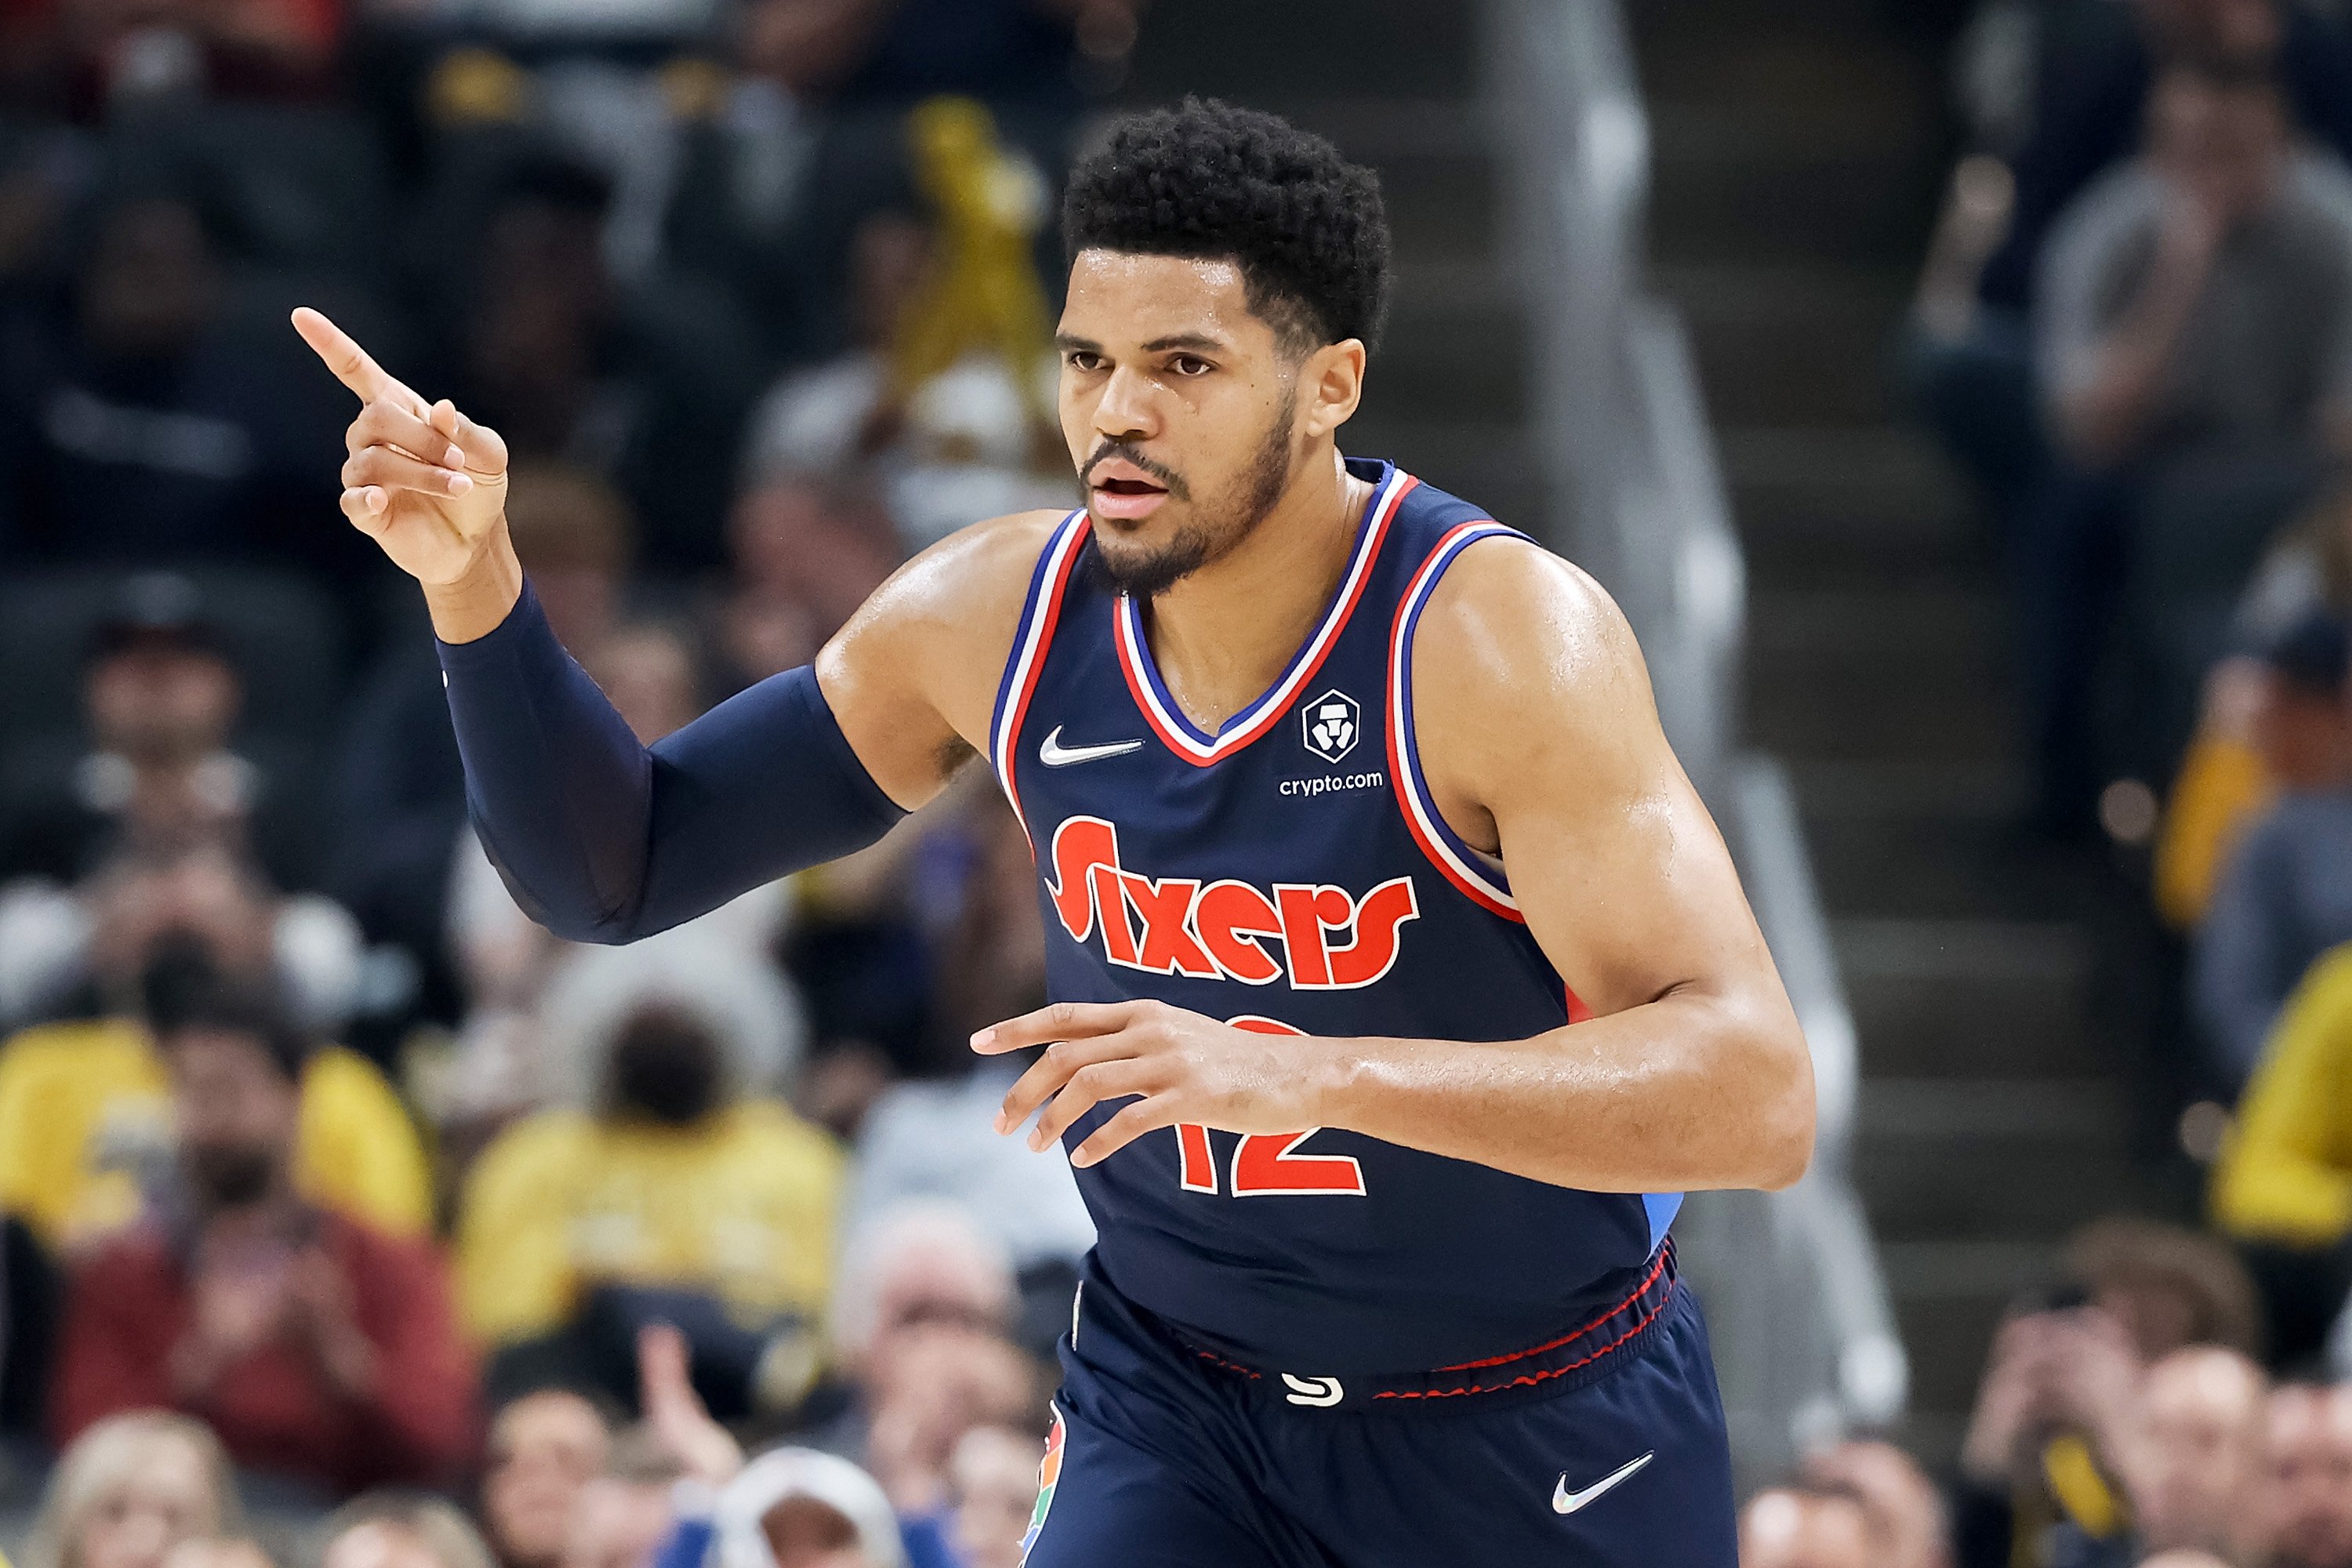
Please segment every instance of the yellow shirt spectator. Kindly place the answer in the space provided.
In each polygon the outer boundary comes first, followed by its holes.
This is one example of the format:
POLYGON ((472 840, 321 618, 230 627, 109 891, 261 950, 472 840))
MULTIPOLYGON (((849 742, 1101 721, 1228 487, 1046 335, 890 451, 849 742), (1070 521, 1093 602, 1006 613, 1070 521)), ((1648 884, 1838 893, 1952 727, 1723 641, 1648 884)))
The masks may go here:
POLYGON ((2218 1225, 2238 1237, 2306 1248, 2329 1247, 2352 1230, 2352 943, 2336 948, 2315 963, 2287 1003, 2241 1104, 2237 1124, 2215 1170, 2211 1207, 2218 1225))
POLYGON ((461 1305, 469 1328, 488 1343, 508 1343, 549 1332, 568 1321, 585 1291, 605 1282, 705 1289, 751 1327, 791 1310, 816 1319, 825 1300, 844 1160, 829 1137, 773 1101, 734 1104, 688 1128, 601 1121, 573 1110, 541 1112, 507 1130, 485 1151, 468 1175, 460 1202, 457 1257, 461 1305))
MULTIPOLYGON (((170 1097, 165 1068, 142 1026, 126 1018, 47 1025, 24 1031, 0 1046, 0 1211, 18 1215, 49 1247, 68 1247, 133 1219, 141 1202, 141 1176, 170 1158, 170 1097)), ((423 1235, 432 1225, 432 1192, 427 1163, 415 1131, 392 1088, 370 1061, 342 1047, 330 1046, 313 1053, 305 1069, 296 1171, 304 1193, 321 1205, 395 1235, 423 1235)))

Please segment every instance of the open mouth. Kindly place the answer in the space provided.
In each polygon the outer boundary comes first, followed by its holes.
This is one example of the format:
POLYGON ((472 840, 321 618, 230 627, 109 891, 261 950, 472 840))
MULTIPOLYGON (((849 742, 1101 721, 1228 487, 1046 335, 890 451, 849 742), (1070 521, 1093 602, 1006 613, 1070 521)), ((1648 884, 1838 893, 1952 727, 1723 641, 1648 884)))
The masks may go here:
POLYGON ((1118 463, 1106 466, 1109 471, 1097 471, 1091 482, 1092 510, 1099 520, 1127 521, 1139 521, 1158 509, 1170 497, 1169 488, 1138 472, 1131 465, 1118 463))

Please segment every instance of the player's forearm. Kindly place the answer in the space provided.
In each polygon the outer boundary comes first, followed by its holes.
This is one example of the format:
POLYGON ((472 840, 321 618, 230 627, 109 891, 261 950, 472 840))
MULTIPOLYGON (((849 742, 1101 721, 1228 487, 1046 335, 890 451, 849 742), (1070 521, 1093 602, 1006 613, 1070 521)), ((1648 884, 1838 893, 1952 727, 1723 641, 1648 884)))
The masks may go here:
POLYGON ((1785 1008, 1678 993, 1655 1002, 1519 1041, 1486 1043, 1374 1038, 1328 1041, 1322 1123, 1564 1186, 1599 1192, 1663 1192, 1788 1185, 1801 1176, 1811 1155, 1815 1110, 1810 1058, 1785 1008))
POLYGON ((532 596, 526 594, 493 631, 441 650, 451 711, 467 773, 469 813, 487 849, 526 910, 557 934, 580 942, 625 942, 703 914, 753 887, 873 842, 901 815, 862 770, 805 668, 762 682, 648 750, 557 640, 532 596))

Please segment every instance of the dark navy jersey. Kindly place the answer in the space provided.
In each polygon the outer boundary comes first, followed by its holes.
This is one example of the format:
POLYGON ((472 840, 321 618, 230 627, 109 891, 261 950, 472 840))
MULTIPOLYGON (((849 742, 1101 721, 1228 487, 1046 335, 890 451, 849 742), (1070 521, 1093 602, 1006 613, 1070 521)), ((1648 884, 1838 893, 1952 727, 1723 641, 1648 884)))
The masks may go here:
MULTIPOLYGON (((1502 867, 1461 840, 1434 811, 1414 745, 1412 655, 1419 614, 1445 569, 1473 542, 1512 531, 1385 463, 1350 459, 1349 470, 1376 486, 1333 601, 1275 686, 1211 736, 1189 722, 1155 671, 1139 606, 1086 569, 1091 525, 1082 510, 1058 526, 1039 561, 991 724, 991 759, 1037 855, 1051 996, 1087 1003, 1150 998, 1266 1032, 1484 1041, 1526 1038, 1581 1017, 1582 1008, 1529 934, 1502 867)), ((1098 1228, 1097 1266, 1118 1290, 1223 1353, 1260 1365, 1322 1374, 1432 1368, 1526 1350, 1577 1327, 1577 1311, 1623 1299, 1663 1239, 1679 1197, 1578 1192, 1332 1128, 1247 1137, 1189 1126, 1152 1131, 1077 1176, 1098 1228)), ((1066 1134, 1072 1149, 1125 1101, 1097 1107, 1066 1134)))

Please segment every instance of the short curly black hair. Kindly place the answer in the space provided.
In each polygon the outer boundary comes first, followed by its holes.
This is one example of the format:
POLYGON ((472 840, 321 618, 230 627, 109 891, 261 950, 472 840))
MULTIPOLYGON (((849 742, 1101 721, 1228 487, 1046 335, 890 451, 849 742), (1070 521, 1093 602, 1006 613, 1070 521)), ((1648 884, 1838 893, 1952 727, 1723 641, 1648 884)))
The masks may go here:
POLYGON ((1377 174, 1343 158, 1331 142, 1269 114, 1189 96, 1179 108, 1136 113, 1113 124, 1106 145, 1076 164, 1065 189, 1063 230, 1070 260, 1087 248, 1193 258, 1232 258, 1242 271, 1249 305, 1294 353, 1352 338, 1375 345, 1388 306, 1390 237, 1377 174))

